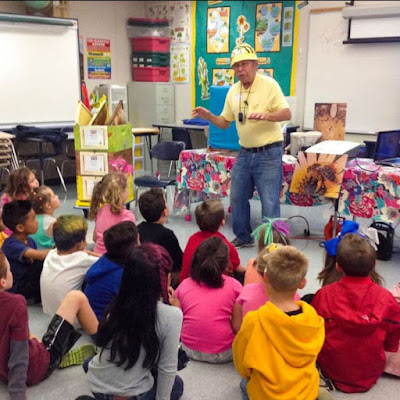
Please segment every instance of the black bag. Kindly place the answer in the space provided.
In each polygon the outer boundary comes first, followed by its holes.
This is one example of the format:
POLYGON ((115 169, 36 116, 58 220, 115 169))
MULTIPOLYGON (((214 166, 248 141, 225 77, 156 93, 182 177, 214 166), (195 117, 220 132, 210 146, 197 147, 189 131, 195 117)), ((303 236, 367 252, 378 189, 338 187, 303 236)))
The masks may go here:
POLYGON ((390 224, 383 222, 373 222, 370 227, 377 229, 378 233, 379 241, 377 253, 377 259, 385 261, 391 259, 393 250, 394 228, 390 224))

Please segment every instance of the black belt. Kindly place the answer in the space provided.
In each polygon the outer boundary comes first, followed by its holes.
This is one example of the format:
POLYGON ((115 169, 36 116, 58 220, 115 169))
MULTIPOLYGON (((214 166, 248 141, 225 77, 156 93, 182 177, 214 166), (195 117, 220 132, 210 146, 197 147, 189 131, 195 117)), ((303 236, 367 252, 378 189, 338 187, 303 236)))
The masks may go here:
POLYGON ((254 153, 262 152, 263 151, 273 148, 278 147, 282 147, 282 141, 277 141, 279 142, 276 142, 259 147, 246 148, 241 146, 241 149, 247 151, 254 153))

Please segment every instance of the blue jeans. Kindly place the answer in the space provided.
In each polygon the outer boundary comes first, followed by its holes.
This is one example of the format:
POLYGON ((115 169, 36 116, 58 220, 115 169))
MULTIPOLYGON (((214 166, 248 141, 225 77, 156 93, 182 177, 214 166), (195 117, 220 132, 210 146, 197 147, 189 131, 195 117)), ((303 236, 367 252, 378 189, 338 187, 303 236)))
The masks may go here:
POLYGON ((280 217, 280 193, 282 185, 283 174, 282 169, 282 146, 278 146, 256 153, 241 149, 232 170, 231 191, 230 197, 233 225, 233 231, 239 241, 243 243, 249 243, 254 241, 251 235, 252 229, 250 223, 250 207, 249 200, 253 195, 254 187, 256 187, 260 198, 262 209, 262 217, 275 218, 280 217))
MULTIPOLYGON (((153 387, 149 391, 132 397, 128 400, 156 400, 157 382, 157 374, 154 374, 154 379, 155 379, 153 387)), ((177 374, 171 393, 170 400, 176 400, 180 399, 183 394, 183 390, 184 386, 183 381, 177 374)), ((114 400, 114 396, 109 394, 95 393, 94 392, 94 396, 96 400, 114 400)))
POLYGON ((242 400, 249 400, 249 398, 247 392, 247 385, 248 381, 249 380, 242 378, 240 382, 240 387, 242 395, 242 400))

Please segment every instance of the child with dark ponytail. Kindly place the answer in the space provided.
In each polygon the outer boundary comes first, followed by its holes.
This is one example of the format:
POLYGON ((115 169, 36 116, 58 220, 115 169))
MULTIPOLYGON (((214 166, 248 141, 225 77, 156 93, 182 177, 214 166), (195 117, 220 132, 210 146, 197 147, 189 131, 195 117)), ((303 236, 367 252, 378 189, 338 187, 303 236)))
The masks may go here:
POLYGON ((231 319, 234 304, 242 289, 241 284, 233 278, 223 274, 229 263, 229 256, 228 247, 220 237, 211 237, 200 244, 194 254, 191 265, 190 278, 184 280, 175 292, 171 291, 170 303, 180 307, 183 313, 183 323, 181 339, 183 348, 189 357, 195 360, 213 363, 224 363, 232 360, 232 344, 234 337, 231 319))

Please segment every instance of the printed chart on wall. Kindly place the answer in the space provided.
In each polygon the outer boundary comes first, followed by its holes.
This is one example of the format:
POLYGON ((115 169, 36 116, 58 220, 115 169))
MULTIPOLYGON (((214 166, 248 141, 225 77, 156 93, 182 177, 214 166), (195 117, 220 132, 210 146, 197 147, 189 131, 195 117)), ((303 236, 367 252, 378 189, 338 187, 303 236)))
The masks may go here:
POLYGON ((169 20, 169 35, 172 42, 190 42, 191 37, 190 33, 191 1, 175 1, 155 2, 151 2, 145 2, 145 13, 147 18, 164 18, 169 20))
POLYGON ((194 71, 195 81, 195 105, 209 108, 210 90, 210 85, 223 86, 230 86, 235 83, 234 73, 230 65, 230 53, 237 44, 247 43, 254 47, 259 60, 259 73, 277 79, 286 97, 290 95, 290 88, 292 76, 292 68, 295 16, 295 1, 198 1, 196 5, 196 29, 194 71))
POLYGON ((88 72, 88 79, 111 79, 111 49, 110 40, 106 39, 87 38, 86 41, 87 58, 88 72))

